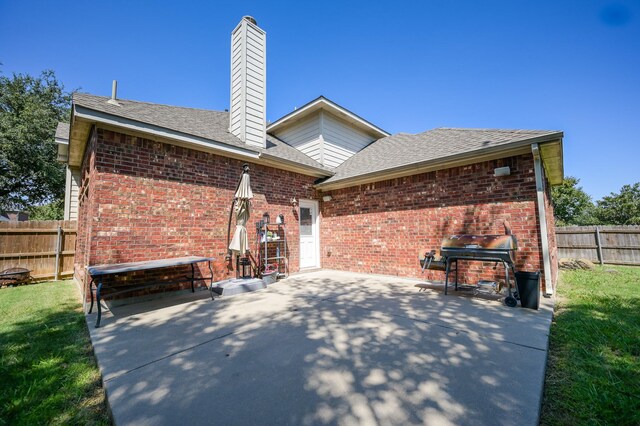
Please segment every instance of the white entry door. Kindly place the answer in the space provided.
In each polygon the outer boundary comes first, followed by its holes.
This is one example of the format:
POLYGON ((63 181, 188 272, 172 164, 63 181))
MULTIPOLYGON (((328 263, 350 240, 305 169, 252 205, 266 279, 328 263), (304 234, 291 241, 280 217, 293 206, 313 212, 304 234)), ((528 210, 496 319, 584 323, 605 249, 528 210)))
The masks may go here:
POLYGON ((300 213, 299 221, 300 241, 300 269, 307 268, 314 268, 319 267, 319 240, 318 217, 318 202, 310 200, 300 200, 300 205, 299 209, 300 213))

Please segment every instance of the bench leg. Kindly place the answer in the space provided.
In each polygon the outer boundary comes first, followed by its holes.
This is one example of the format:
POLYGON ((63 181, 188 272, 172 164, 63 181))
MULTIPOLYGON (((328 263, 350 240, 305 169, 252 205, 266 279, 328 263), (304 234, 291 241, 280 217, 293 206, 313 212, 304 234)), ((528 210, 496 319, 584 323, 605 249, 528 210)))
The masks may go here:
POLYGON ((210 272, 210 287, 212 288, 214 280, 213 271, 211 265, 211 261, 208 261, 208 268, 210 272))
POLYGON ((92 289, 94 282, 93 278, 91 278, 89 288, 91 299, 90 310, 89 308, 88 314, 91 314, 93 309, 94 301, 93 289, 92 289))
POLYGON ((444 294, 447 295, 448 291, 448 280, 450 269, 450 263, 451 263, 449 259, 446 259, 445 279, 445 289, 444 294))
POLYGON ((191 285, 192 293, 196 292, 195 291, 194 287, 195 275, 195 270, 193 262, 191 265, 191 285))
POLYGON ((98 313, 97 320, 95 326, 96 329, 100 326, 101 318, 101 310, 100 295, 102 287, 102 280, 101 278, 97 287, 96 294, 97 307, 98 313))

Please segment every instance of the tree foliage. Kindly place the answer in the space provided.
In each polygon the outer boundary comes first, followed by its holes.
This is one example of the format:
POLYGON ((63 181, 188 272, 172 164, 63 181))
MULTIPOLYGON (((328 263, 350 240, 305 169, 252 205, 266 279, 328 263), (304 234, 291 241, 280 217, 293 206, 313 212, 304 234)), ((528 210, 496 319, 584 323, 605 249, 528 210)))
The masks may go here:
POLYGON ((605 196, 594 205, 589 195, 578 185, 579 179, 570 176, 565 178, 561 185, 552 188, 551 192, 556 222, 559 226, 574 225, 640 225, 640 182, 630 185, 624 185, 618 194, 612 192, 609 196, 605 196))
POLYGON ((63 218, 64 214, 64 200, 61 198, 50 203, 42 205, 34 206, 29 209, 29 220, 41 221, 42 220, 59 220, 63 218))
POLYGON ((594 205, 590 196, 578 185, 579 179, 569 176, 564 179, 562 184, 551 189, 551 194, 556 222, 559 226, 574 225, 589 225, 596 224, 597 220, 594 215, 594 205))
POLYGON ((621 225, 640 225, 640 181, 632 185, 624 185, 618 194, 612 192, 609 196, 605 196, 597 202, 596 216, 602 224, 621 225))
POLYGON ((64 193, 65 171, 64 166, 56 161, 57 149, 54 138, 58 121, 68 121, 71 96, 57 80, 53 71, 47 70, 37 77, 14 73, 12 77, 0 76, 0 209, 25 209, 62 199, 64 193))

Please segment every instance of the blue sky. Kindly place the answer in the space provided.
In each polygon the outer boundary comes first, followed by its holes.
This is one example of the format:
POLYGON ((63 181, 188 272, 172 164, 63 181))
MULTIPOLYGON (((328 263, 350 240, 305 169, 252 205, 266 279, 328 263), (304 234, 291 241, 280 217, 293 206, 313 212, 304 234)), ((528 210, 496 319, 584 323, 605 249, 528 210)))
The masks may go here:
POLYGON ((640 0, 612 1, 391 1, 287 2, 269 1, 179 2, 173 1, 0 1, 0 69, 5 76, 14 72, 36 74, 45 69, 53 69, 66 88, 110 96, 111 79, 118 79, 120 98, 221 110, 229 107, 229 34, 243 15, 252 15, 268 34, 267 115, 272 121, 322 94, 390 132, 419 132, 438 127, 553 129, 564 131, 565 174, 578 177, 584 189, 596 199, 640 179, 640 0))

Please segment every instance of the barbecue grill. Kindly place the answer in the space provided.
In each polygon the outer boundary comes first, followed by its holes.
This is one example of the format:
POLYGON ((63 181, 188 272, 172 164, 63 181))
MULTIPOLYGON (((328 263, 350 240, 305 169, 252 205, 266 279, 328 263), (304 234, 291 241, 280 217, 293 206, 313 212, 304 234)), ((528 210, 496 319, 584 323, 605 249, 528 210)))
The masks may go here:
POLYGON ((443 240, 441 246, 441 255, 445 257, 454 257, 464 259, 482 260, 486 258, 495 259, 513 264, 515 263, 515 252, 517 249, 517 239, 512 235, 455 235, 443 240))
POLYGON ((433 250, 427 257, 431 256, 428 265, 426 258, 423 268, 438 269, 444 264, 445 276, 445 295, 447 294, 449 277, 451 270, 451 264, 455 262, 455 289, 458 290, 458 260, 469 260, 484 261, 502 263, 505 269, 506 283, 508 294, 504 301, 507 306, 513 307, 517 306, 517 299, 512 295, 509 272, 511 270, 515 276, 515 253, 517 249, 517 240, 515 236, 508 234, 506 235, 455 235, 443 239, 440 251, 442 257, 441 261, 434 261, 433 250))

